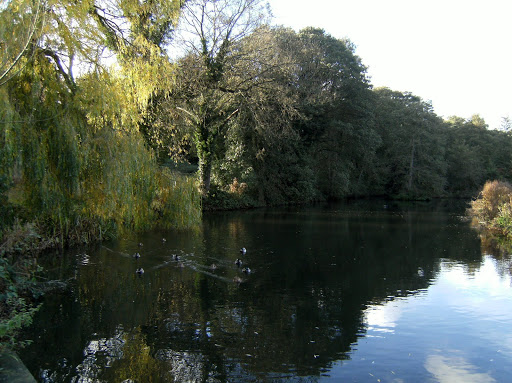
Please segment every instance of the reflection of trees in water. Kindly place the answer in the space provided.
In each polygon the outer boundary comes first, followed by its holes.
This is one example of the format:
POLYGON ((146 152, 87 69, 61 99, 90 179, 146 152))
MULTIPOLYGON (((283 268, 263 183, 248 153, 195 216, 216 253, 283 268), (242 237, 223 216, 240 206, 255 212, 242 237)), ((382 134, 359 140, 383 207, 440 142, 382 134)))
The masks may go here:
POLYGON ((501 238, 494 236, 490 233, 480 232, 481 246, 481 250, 482 254, 488 254, 492 256, 496 263, 496 270, 501 277, 509 275, 512 276, 512 240, 501 238))
MULTIPOLYGON (((390 205, 386 211, 371 210, 362 212, 338 211, 328 214, 314 210, 259 211, 218 215, 205 222, 201 235, 192 260, 199 267, 180 270, 175 267, 160 268, 139 278, 134 274, 127 278, 115 262, 80 269, 73 295, 62 295, 40 314, 57 323, 49 332, 54 332, 51 344, 60 344, 62 338, 72 340, 63 348, 52 350, 46 357, 50 364, 66 355, 74 355, 67 363, 73 366, 88 366, 87 375, 109 380, 166 381, 216 382, 237 379, 249 381, 301 376, 317 377, 335 362, 349 358, 352 347, 365 332, 364 311, 368 305, 378 304, 426 289, 439 271, 440 255, 476 267, 482 262, 474 234, 461 226, 455 218, 441 213, 395 210, 390 205), (239 272, 233 264, 242 245, 249 249, 244 261, 256 270, 240 285, 231 282, 233 273, 239 272), (215 278, 200 272, 200 264, 209 265, 211 257, 222 258, 231 269, 224 272, 229 278, 215 278), (94 363, 86 364, 91 344, 98 348, 94 355, 110 355, 111 368, 105 369, 107 359, 94 359, 94 363), (63 314, 55 316, 52 309, 63 314)), ((79 370, 60 375, 62 381, 79 370)))

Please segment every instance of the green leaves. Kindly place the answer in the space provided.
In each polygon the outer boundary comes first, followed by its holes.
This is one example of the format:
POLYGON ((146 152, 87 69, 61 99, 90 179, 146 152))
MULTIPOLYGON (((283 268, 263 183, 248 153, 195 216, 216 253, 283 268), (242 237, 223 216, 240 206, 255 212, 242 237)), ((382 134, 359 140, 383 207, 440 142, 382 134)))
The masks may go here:
POLYGON ((45 16, 43 0, 36 1, 18 0, 8 1, 5 7, 0 8, 0 86, 4 85, 15 76, 23 69, 23 63, 27 61, 21 58, 28 57, 33 53, 33 45, 38 42, 41 37, 41 31, 45 22, 45 16))
POLYGON ((445 157, 445 149, 442 120, 433 111, 431 105, 420 98, 409 93, 402 93, 385 88, 375 89, 376 103, 376 130, 382 138, 382 144, 377 153, 381 160, 379 164, 382 181, 387 193, 404 198, 425 198, 443 195, 446 171, 445 157))
POLYGON ((31 292, 34 283, 30 281, 31 273, 35 272, 29 263, 19 259, 17 268, 3 256, 0 259, 0 353, 27 345, 31 341, 17 339, 19 332, 22 328, 31 324, 33 316, 39 307, 27 302, 28 299, 33 299, 35 291, 31 292))

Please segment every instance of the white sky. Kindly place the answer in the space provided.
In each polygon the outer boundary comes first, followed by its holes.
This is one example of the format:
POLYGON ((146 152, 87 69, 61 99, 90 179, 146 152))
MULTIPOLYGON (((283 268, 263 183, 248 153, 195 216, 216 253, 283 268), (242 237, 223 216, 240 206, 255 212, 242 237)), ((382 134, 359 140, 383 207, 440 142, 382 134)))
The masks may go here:
POLYGON ((356 53, 367 67, 374 87, 386 86, 394 90, 411 92, 425 100, 431 100, 435 112, 442 117, 454 115, 468 119, 474 114, 480 114, 491 128, 499 128, 503 116, 512 116, 512 0, 313 0, 268 0, 275 17, 273 23, 299 29, 310 26, 323 28, 327 33, 337 38, 348 38, 357 46, 356 53))

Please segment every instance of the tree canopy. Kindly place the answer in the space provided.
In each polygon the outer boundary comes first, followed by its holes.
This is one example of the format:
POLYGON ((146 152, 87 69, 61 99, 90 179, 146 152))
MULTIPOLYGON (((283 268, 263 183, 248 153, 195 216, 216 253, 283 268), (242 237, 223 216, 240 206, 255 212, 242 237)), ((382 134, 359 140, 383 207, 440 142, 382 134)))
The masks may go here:
POLYGON ((41 229, 58 234, 58 243, 80 242, 116 234, 122 228, 142 229, 154 226, 156 221, 163 226, 188 226, 200 216, 199 198, 193 182, 159 167, 153 153, 147 146, 139 130, 151 99, 157 93, 168 92, 174 77, 174 67, 166 57, 163 47, 168 41, 178 20, 181 1, 155 1, 144 3, 134 0, 68 2, 11 0, 1 11, 2 67, 4 81, 0 93, 3 102, 0 108, 1 138, 0 142, 1 180, 10 204, 22 207, 18 212, 19 217, 35 217, 41 229), (108 65, 109 56, 116 59, 117 65, 108 65), (18 34, 19 38, 11 38, 13 31, 26 31, 18 34), (7 22, 15 15, 14 26, 7 22))

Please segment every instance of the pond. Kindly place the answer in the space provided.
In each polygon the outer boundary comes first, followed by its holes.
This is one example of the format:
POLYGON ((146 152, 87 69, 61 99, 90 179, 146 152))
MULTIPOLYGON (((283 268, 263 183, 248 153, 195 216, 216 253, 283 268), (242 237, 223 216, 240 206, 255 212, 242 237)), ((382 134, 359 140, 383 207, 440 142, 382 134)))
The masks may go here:
POLYGON ((512 376, 512 266, 510 255, 482 250, 480 237, 463 218, 464 206, 438 202, 407 204, 382 201, 357 201, 344 203, 206 214, 201 228, 194 231, 152 232, 84 250, 72 250, 60 256, 47 257, 44 265, 48 279, 67 282, 47 295, 27 336, 34 342, 19 355, 35 377, 42 382, 455 382, 505 382, 512 376), (144 274, 135 273, 138 268, 144 268, 144 274))

